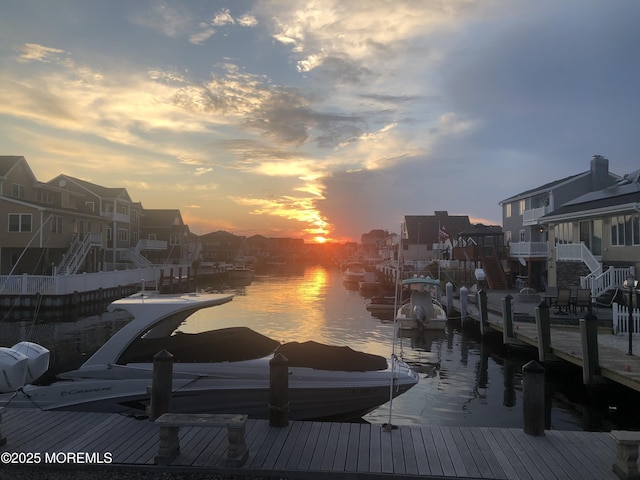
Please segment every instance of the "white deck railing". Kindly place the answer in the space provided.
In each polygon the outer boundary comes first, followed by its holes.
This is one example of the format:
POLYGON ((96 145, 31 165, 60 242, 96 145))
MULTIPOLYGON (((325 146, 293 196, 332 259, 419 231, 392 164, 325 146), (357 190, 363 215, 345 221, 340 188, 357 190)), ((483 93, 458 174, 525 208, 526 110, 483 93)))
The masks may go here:
POLYGON ((62 275, 54 276, 22 275, 0 276, 0 295, 33 295, 37 294, 48 295, 63 295, 78 292, 90 291, 120 286, 140 284, 143 282, 154 283, 158 281, 160 276, 160 267, 155 267, 131 270, 120 270, 107 272, 85 273, 77 275, 62 275))
POLYGON ((516 258, 520 257, 525 258, 540 258, 547 257, 548 253, 548 242, 517 242, 515 243, 511 243, 509 247, 510 256, 516 258))
POLYGON ((565 244, 557 244, 556 249, 557 261, 579 261, 585 263, 592 273, 598 275, 601 273, 602 269, 601 263, 597 260, 583 242, 579 243, 565 244))
MULTIPOLYGON (((612 304, 613 324, 613 334, 622 333, 629 333, 629 307, 624 305, 620 305, 615 302, 612 304)), ((636 334, 640 333, 640 309, 636 308, 632 312, 632 318, 633 328, 632 333, 636 334)))
POLYGON ((550 209, 547 205, 543 207, 537 208, 523 211, 523 225, 526 226, 536 225, 539 218, 549 213, 550 209))
POLYGON ((603 292, 609 289, 622 286, 627 277, 631 274, 631 268, 618 268, 610 267, 606 271, 601 273, 600 275, 592 274, 581 278, 581 288, 588 288, 591 290, 592 298, 596 298, 603 292))

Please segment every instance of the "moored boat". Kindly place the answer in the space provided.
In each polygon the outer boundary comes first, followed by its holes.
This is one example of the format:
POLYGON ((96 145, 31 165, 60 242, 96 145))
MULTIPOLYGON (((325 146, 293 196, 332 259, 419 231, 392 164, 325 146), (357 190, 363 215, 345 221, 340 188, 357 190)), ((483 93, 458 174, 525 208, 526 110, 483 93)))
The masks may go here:
POLYGON ((430 277, 418 276, 413 277, 402 281, 403 287, 409 288, 411 292, 410 301, 399 308, 396 315, 396 320, 399 329, 413 329, 438 330, 444 330, 447 322, 447 315, 439 300, 439 292, 440 284, 439 280, 430 277))
POLYGON ((151 384, 153 371, 153 355, 167 349, 174 357, 171 408, 175 413, 246 413, 257 418, 268 416, 270 377, 269 361, 279 352, 289 359, 289 395, 291 419, 349 419, 358 418, 389 400, 391 384, 394 397, 401 394, 417 384, 418 374, 401 361, 354 351, 349 348, 323 345, 312 342, 283 344, 243 327, 188 334, 176 330, 196 311, 230 302, 234 295, 222 294, 204 294, 162 295, 145 293, 117 300, 108 307, 110 311, 122 310, 130 315, 132 319, 76 370, 60 373, 54 381, 44 384, 33 383, 0 396, 0 404, 9 407, 41 408, 45 410, 71 410, 124 412, 143 410, 149 403, 148 388, 151 384))

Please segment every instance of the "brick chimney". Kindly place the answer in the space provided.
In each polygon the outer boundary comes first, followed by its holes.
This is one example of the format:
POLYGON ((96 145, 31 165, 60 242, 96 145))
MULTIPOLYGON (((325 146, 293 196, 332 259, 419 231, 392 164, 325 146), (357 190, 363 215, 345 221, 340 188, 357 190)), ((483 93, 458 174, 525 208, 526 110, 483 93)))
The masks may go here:
POLYGON ((611 179, 609 176, 609 160, 600 155, 594 155, 592 158, 590 168, 590 182, 592 191, 602 190, 611 184, 611 179))

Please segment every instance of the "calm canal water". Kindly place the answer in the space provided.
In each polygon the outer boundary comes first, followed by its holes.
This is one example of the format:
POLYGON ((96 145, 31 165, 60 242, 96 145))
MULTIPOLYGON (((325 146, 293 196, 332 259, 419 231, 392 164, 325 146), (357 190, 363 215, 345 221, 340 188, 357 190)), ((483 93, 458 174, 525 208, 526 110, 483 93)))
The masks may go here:
MULTIPOLYGON (((339 345, 388 357, 393 351, 420 372, 420 382, 408 392, 392 401, 391 422, 397 425, 414 424, 522 428, 522 366, 537 357, 535 351, 520 348, 505 350, 498 338, 481 340, 476 332, 461 328, 460 322, 451 321, 446 331, 397 337, 395 348, 393 323, 373 317, 365 308, 365 299, 359 293, 344 288, 340 270, 314 266, 294 274, 258 275, 250 285, 242 287, 226 287, 225 291, 237 294, 231 303, 198 312, 182 330, 192 332, 235 326, 245 326, 279 341, 313 341, 339 345)), ((564 364, 554 368, 547 368, 546 376, 549 398, 547 416, 548 428, 559 430, 587 430, 606 431, 616 428, 638 428, 638 395, 625 389, 608 388, 595 394, 587 392, 581 385, 581 371, 564 364)), ((16 340, 28 339, 43 344, 52 350, 53 369, 60 371, 76 367, 94 351, 122 324, 123 320, 102 315, 66 322, 41 324, 37 322, 0 322, 0 345, 12 345, 16 340)), ((390 408, 386 403, 363 419, 374 424, 389 421, 390 408)))

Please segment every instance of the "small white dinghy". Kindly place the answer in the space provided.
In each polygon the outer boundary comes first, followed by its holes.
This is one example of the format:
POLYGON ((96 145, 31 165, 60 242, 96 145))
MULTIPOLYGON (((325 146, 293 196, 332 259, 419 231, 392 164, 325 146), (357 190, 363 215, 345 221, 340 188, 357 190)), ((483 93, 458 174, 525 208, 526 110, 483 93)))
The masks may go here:
POLYGON ((50 353, 48 349, 38 344, 31 342, 19 342, 10 348, 6 347, 0 347, 0 393, 7 393, 15 391, 27 384, 31 383, 42 375, 48 370, 49 366, 50 353))

